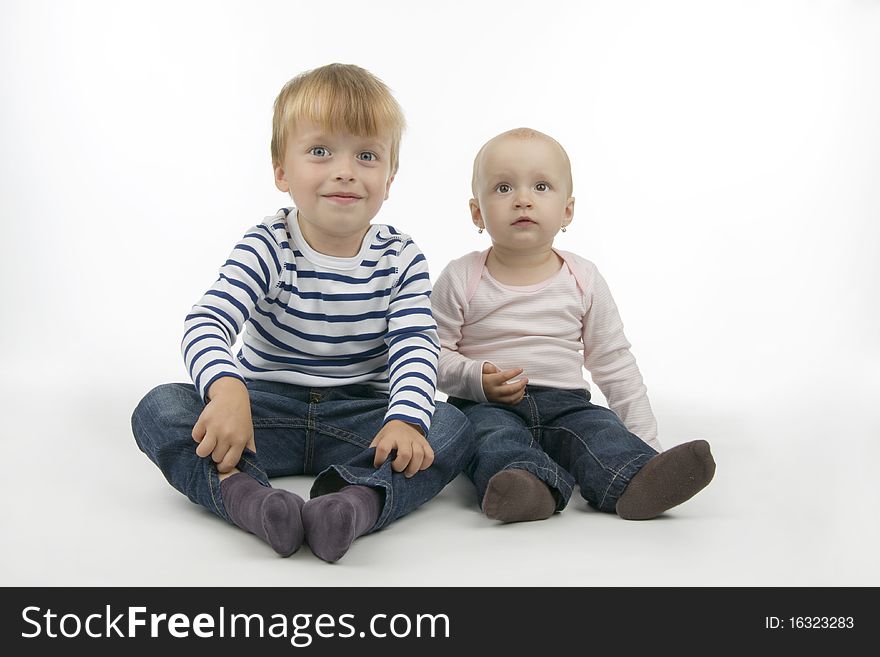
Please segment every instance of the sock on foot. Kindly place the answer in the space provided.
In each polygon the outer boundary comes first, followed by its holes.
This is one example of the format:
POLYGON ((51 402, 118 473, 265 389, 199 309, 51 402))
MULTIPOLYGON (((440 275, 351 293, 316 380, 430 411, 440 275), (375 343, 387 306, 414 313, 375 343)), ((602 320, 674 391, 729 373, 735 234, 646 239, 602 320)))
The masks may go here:
POLYGON ((710 483, 714 475, 716 466, 710 451, 709 443, 704 440, 698 440, 679 445, 650 459, 642 469, 633 477, 616 504, 616 511, 620 517, 630 520, 641 520, 653 518, 671 508, 688 500, 710 483))
POLYGON ((487 517, 504 522, 513 522, 543 520, 551 516, 556 510, 556 501, 549 487, 529 471, 518 469, 507 469, 497 473, 489 480, 482 504, 482 509, 487 517))
POLYGON ((279 554, 286 557, 295 552, 302 544, 304 536, 301 513, 305 501, 293 492, 264 486, 245 473, 239 472, 222 480, 220 486, 221 494, 227 513, 234 524, 266 541, 279 554))
POLYGON ((345 554, 355 539, 362 535, 376 523, 382 508, 383 497, 377 490, 367 486, 349 485, 336 492, 314 498, 306 502, 302 510, 303 522, 308 543, 313 553, 320 558, 328 562, 335 562, 345 554))

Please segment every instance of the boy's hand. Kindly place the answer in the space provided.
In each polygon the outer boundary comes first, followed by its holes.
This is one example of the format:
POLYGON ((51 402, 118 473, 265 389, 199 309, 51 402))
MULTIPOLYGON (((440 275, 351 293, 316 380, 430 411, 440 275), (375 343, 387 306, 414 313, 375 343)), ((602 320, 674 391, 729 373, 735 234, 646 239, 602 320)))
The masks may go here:
POLYGON ((482 367, 482 385, 484 393, 490 402, 514 405, 523 399, 525 388, 528 382, 527 377, 513 383, 506 383, 511 379, 523 373, 523 369, 519 368, 503 371, 491 363, 485 362, 482 367))
POLYGON ((397 456, 392 463, 392 470, 403 473, 407 478, 411 477, 421 470, 427 469, 434 462, 434 452, 427 440, 415 426, 399 420, 391 420, 385 424, 372 441, 369 447, 376 447, 376 453, 374 461, 374 467, 379 467, 387 458, 393 449, 397 449, 397 456))
POLYGON ((192 437, 199 444, 195 451, 199 457, 211 456, 219 473, 228 473, 237 465, 246 446, 256 452, 249 396, 247 389, 241 381, 232 377, 223 377, 214 382, 208 391, 209 401, 202 412, 192 431, 192 437))

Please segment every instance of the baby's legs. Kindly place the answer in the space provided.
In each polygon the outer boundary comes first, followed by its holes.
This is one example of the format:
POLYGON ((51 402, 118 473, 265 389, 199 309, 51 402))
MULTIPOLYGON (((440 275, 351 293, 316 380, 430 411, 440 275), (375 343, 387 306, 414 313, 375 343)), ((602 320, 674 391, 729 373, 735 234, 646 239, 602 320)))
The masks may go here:
MULTIPOLYGON (((556 391, 553 403, 556 407, 556 417, 542 411, 542 420, 546 420, 542 441, 544 448, 560 465, 573 474, 580 487, 582 496, 594 507, 607 512, 616 512, 625 519, 649 519, 689 499, 711 481, 715 467, 707 442, 699 441, 680 445, 660 455, 635 435, 629 432, 618 417, 610 410, 590 403, 582 391, 556 391)), ((550 405, 538 403, 543 411, 550 405)))
POLYGON ((449 401, 462 410, 473 425, 476 439, 476 453, 465 471, 476 486, 479 504, 488 517, 506 522, 541 520, 564 508, 570 496, 573 483, 571 476, 559 468, 539 446, 530 427, 532 418, 528 402, 524 401, 516 405, 477 403, 454 398, 449 401))
POLYGON ((302 499, 291 492, 269 487, 268 476, 302 473, 301 450, 292 449, 295 440, 290 430, 296 421, 287 414, 297 412, 291 405, 292 400, 276 395, 251 392, 256 444, 260 453, 259 457, 249 450, 245 450, 237 467, 238 473, 221 481, 211 457, 201 458, 195 452, 196 444, 191 435, 193 426, 204 408, 204 404, 193 386, 188 384, 170 384, 157 387, 147 394, 135 410, 132 419, 133 432, 139 446, 160 469, 170 484, 194 502, 203 506, 228 521, 258 536, 270 544, 283 557, 295 552, 304 539, 300 514, 302 499))

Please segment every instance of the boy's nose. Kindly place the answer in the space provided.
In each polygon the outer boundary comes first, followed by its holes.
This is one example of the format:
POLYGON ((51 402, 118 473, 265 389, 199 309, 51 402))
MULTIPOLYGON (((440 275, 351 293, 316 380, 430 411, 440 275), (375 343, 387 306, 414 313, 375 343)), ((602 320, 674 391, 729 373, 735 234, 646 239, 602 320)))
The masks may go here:
POLYGON ((342 170, 337 172, 335 176, 335 180, 340 181, 346 181, 350 182, 354 180, 353 174, 348 170, 342 170))

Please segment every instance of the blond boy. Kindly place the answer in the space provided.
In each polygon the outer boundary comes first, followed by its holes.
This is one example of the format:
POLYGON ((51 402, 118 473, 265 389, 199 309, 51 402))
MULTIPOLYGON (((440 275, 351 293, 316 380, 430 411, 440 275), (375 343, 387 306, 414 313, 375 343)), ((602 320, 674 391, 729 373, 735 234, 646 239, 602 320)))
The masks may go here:
POLYGON ((433 497, 462 469, 472 451, 470 430, 460 411, 434 400, 439 343, 429 301, 431 289, 426 260, 410 237, 388 225, 371 223, 387 198, 397 169, 404 116, 387 87, 366 70, 350 65, 332 64, 301 74, 286 84, 275 101, 271 150, 275 185, 295 202, 248 230, 221 268, 219 277, 186 318, 181 351, 194 384, 165 384, 152 390, 136 408, 131 422, 137 443, 176 489, 223 518, 267 541, 282 557, 294 553, 306 539, 314 554, 331 563, 344 555, 356 537, 381 528, 433 497), (270 476, 317 474, 308 503, 289 491, 269 487, 270 476), (232 346, 242 334, 242 348, 233 357, 232 346))

